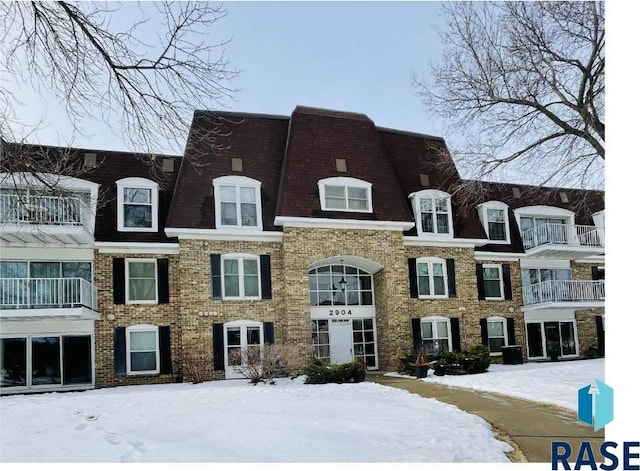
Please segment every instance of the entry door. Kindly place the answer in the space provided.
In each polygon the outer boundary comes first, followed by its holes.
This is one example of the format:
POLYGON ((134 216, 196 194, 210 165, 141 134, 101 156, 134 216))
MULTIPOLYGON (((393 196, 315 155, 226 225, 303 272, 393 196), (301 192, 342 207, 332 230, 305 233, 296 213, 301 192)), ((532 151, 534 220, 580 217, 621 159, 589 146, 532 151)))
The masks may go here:
POLYGON ((345 363, 351 361, 353 358, 352 332, 351 321, 342 319, 338 320, 332 319, 329 326, 330 340, 330 359, 331 363, 345 363))
POLYGON ((246 364, 248 359, 260 354, 260 350, 262 346, 263 333, 262 324, 258 323, 254 324, 235 324, 225 325, 225 378, 230 379, 243 378, 243 376, 238 369, 246 364))

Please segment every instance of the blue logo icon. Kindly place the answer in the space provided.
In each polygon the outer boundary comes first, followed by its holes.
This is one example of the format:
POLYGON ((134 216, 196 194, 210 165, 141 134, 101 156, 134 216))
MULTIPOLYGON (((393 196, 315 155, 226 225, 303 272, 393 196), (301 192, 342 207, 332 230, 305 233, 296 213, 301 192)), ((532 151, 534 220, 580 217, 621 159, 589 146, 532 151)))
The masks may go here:
POLYGON ((592 385, 588 385, 578 390, 578 419, 582 422, 594 426, 594 431, 599 430, 613 420, 613 389, 600 380, 595 379, 595 384, 598 392, 592 391, 592 385))

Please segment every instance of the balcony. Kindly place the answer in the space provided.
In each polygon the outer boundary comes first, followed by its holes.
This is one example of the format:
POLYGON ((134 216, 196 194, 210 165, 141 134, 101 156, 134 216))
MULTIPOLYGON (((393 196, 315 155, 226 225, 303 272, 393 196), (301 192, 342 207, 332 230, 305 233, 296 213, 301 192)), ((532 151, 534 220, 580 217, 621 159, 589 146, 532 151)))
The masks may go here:
POLYGON ((523 311, 554 309, 568 308, 574 309, 604 307, 604 289, 605 285, 603 280, 595 281, 561 280, 550 280, 523 287, 523 298, 524 304, 523 311))
POLYGON ((12 245, 38 245, 49 244, 74 246, 93 243, 94 238, 90 228, 92 224, 88 203, 87 195, 80 193, 71 193, 67 195, 49 195, 33 193, 28 190, 22 190, 4 189, 0 195, 0 224, 2 229, 1 240, 12 245))
POLYGON ((570 260, 604 254, 604 228, 595 226, 545 223, 522 232, 522 239, 526 255, 532 258, 546 258, 570 260))
POLYGON ((97 306, 97 290, 95 286, 82 278, 0 278, 0 319, 98 319, 97 306))

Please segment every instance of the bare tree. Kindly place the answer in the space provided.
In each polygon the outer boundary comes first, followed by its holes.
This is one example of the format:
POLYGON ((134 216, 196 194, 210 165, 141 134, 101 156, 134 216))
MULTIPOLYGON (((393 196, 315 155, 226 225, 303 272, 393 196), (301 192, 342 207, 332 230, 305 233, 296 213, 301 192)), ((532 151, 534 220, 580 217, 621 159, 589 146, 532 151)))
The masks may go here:
MULTIPOLYGON (((205 2, 141 2, 133 13, 134 6, 109 3, 75 3, 59 2, 4 2, 0 4, 0 71, 6 79, 28 85, 37 91, 52 92, 64 107, 77 132, 82 133, 79 124, 88 120, 100 120, 106 123, 133 149, 140 152, 140 158, 149 158, 143 154, 167 148, 182 154, 194 109, 221 109, 236 91, 229 85, 238 72, 231 68, 224 54, 225 42, 211 42, 216 27, 226 14, 222 6, 205 2)), ((32 166, 25 165, 25 156, 18 146, 4 146, 8 142, 24 142, 28 137, 19 116, 19 100, 7 82, 0 82, 0 131, 2 135, 2 172, 44 170, 74 174, 73 163, 61 153, 56 161, 31 150, 32 166)), ((215 125, 200 135, 215 151, 217 129, 215 125)), ((148 159, 151 168, 161 167, 161 160, 148 159)))
POLYGON ((496 3, 474 2, 454 3, 443 6, 447 26, 441 33, 444 49, 441 61, 433 65, 431 78, 414 78, 414 83, 428 110, 447 119, 450 134, 460 138, 454 153, 461 170, 472 178, 489 180, 506 171, 526 172, 528 183, 579 186, 583 188, 602 187, 605 152, 604 93, 605 72, 604 43, 604 2, 504 2, 496 3))

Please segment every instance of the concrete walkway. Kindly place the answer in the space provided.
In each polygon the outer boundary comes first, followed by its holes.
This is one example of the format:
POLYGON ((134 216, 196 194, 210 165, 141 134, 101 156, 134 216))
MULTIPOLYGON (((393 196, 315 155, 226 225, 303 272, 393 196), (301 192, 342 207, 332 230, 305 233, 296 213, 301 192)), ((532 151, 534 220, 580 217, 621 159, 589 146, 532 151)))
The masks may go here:
POLYGON ((570 461, 574 461, 581 442, 590 441, 597 461, 603 461, 598 451, 601 443, 604 439, 604 429, 594 432, 592 427, 577 421, 576 412, 567 410, 551 405, 532 402, 498 394, 451 387, 409 378, 389 377, 369 372, 366 380, 389 386, 400 388, 424 397, 433 398, 456 406, 461 409, 481 417, 491 424, 500 439, 512 445, 517 450, 508 455, 512 461, 544 462, 549 463, 551 458, 551 441, 562 441, 570 443, 573 451, 570 461))

